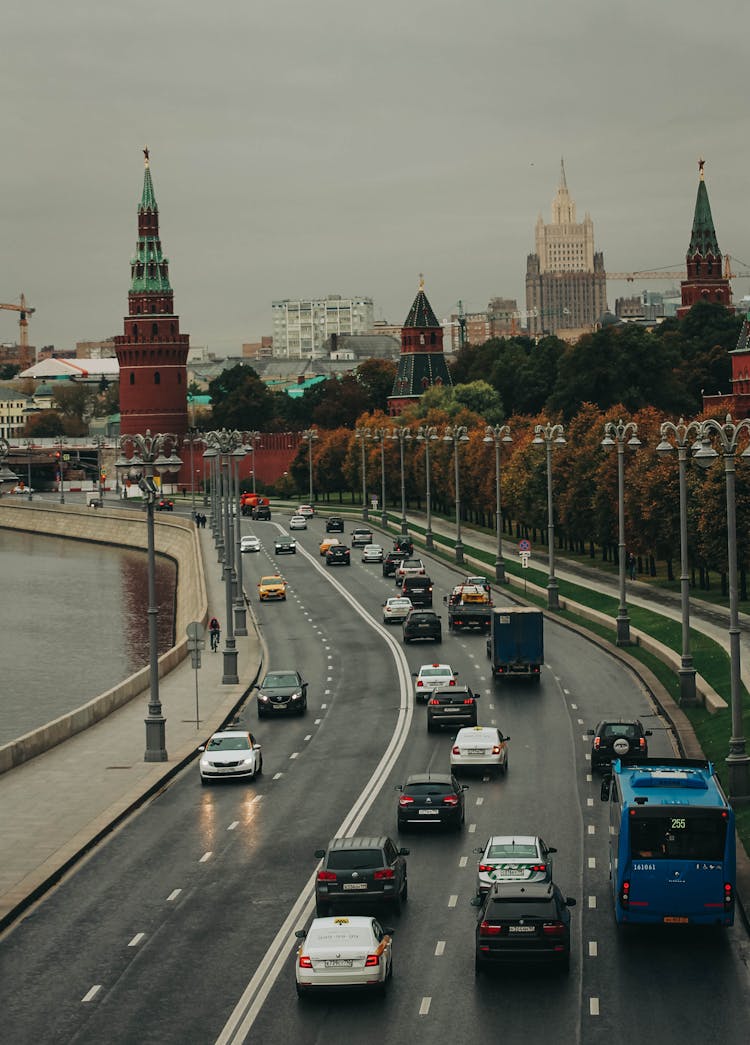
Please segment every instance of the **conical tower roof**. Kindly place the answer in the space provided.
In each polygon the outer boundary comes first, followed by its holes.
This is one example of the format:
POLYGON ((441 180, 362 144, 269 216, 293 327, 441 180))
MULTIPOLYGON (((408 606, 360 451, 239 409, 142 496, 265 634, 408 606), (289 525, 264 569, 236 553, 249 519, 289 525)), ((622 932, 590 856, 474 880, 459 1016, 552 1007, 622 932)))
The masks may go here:
POLYGON ((151 176, 149 150, 144 148, 144 178, 142 195, 138 210, 138 239, 135 256, 131 260, 131 270, 132 276, 131 293, 154 292, 161 294, 171 293, 168 269, 168 258, 163 255, 159 232, 158 206, 156 200, 151 176))
POLYGON ((144 181, 141 202, 139 206, 139 212, 149 209, 153 211, 158 211, 158 207, 156 202, 150 169, 149 151, 147 147, 144 151, 144 163, 145 167, 144 174, 144 181))
POLYGON ((440 324, 436 317, 432 308, 424 292, 424 279, 420 277, 419 289, 403 327, 410 328, 426 328, 431 329, 440 328, 440 324))
POLYGON ((690 243, 687 254, 688 258, 698 255, 705 257, 711 255, 715 258, 722 256, 718 244, 712 216, 706 185, 704 180, 703 161, 701 160, 699 164, 700 177, 697 195, 690 243))

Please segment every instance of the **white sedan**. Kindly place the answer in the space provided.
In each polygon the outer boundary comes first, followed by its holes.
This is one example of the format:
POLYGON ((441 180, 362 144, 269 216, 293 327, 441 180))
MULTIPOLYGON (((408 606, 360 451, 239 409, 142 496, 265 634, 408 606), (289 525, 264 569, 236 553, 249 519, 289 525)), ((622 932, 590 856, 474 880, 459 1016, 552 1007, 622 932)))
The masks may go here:
POLYGON ((406 619, 412 608, 412 604, 409 598, 399 596, 397 597, 388 598, 383 605, 383 623, 401 623, 406 619))
POLYGON ((449 664, 431 663, 433 664, 423 664, 417 673, 412 673, 416 679, 415 688, 415 697, 418 702, 426 702, 435 688, 440 689, 455 686, 458 672, 454 672, 449 664))
POLYGON ((363 547, 362 554, 362 562, 371 562, 382 563, 384 554, 382 546, 375 544, 368 544, 363 547))
POLYGON ((314 991, 335 988, 359 987, 384 994, 392 974, 392 962, 391 929, 385 929, 372 916, 341 916, 314 919, 308 931, 300 930, 295 935, 300 940, 295 966, 297 995, 301 998, 314 991))
POLYGON ((250 535, 241 537, 240 550, 242 553, 249 552, 261 552, 261 546, 259 537, 250 535))
POLYGON ((238 729, 228 729, 214 733, 206 744, 198 749, 201 754, 199 765, 201 781, 204 785, 213 780, 240 778, 254 778, 262 773, 263 765, 261 747, 252 734, 247 731, 238 729))
POLYGON ((552 854, 557 852, 556 848, 547 845, 539 836, 516 835, 498 836, 490 836, 484 847, 473 850, 480 855, 477 868, 476 892, 478 896, 485 896, 495 881, 548 881, 552 879, 552 854))
POLYGON ((289 527, 290 530, 302 530, 307 529, 307 521, 305 517, 301 515, 295 515, 290 518, 289 527))
POLYGON ((298 507, 296 514, 305 518, 308 519, 313 517, 315 513, 313 507, 305 504, 298 507))
POLYGON ((510 738, 503 735, 497 727, 476 725, 459 729, 452 748, 450 758, 451 770, 456 774, 462 769, 473 768, 507 774, 508 768, 508 755, 507 742, 510 738))

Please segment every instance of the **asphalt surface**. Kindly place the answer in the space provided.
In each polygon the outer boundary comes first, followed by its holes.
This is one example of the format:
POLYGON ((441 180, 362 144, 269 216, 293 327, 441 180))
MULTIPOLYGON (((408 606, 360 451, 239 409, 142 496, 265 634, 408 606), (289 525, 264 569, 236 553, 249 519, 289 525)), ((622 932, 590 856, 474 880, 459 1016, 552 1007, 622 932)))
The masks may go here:
MULTIPOLYGON (((562 1042, 623 1041, 635 1035, 644 1042, 703 1042, 711 1032, 729 1042, 745 1040, 749 1016, 748 938, 741 923, 720 933, 617 932, 612 914, 607 865, 607 810, 587 761, 586 729, 606 714, 637 715, 653 730, 652 754, 675 753, 669 725, 657 715, 640 680, 619 662, 575 632, 548 620, 545 627, 545 666, 539 687, 515 683, 499 688, 490 680, 482 635, 444 633, 442 645, 400 643, 400 626, 380 626, 380 605, 396 586, 353 551, 351 567, 324 568, 316 548, 324 526, 317 519, 308 531, 296 533, 301 551, 276 561, 272 544, 279 522, 243 525, 260 536, 265 550, 244 558, 246 591, 274 562, 290 582, 288 601, 254 606, 270 667, 299 667, 309 683, 307 715, 259 722, 252 696, 240 716, 263 744, 264 775, 255 782, 201 788, 195 763, 189 765, 0 940, 0 1004, 4 1040, 16 1042, 339 1042, 426 1042, 488 1037, 523 1043, 541 1036, 562 1042), (344 994, 299 1004, 294 991, 293 932, 311 916, 311 879, 317 864, 313 853, 345 825, 361 833, 390 833, 409 848, 409 900, 400 917, 381 915, 394 929, 394 980, 386 1000, 344 994), (568 977, 530 971, 492 975, 475 982, 473 965, 475 853, 489 833, 539 833, 556 848, 555 879, 578 903, 572 912, 573 960, 568 977), (405 671, 434 660, 447 661, 481 694, 480 723, 495 723, 511 736, 509 774, 503 779, 466 778, 466 824, 462 833, 396 835, 396 786, 410 771, 447 768, 452 734, 427 735, 424 706, 414 704, 405 671), (394 760, 381 763, 390 746, 394 760)), ((438 610, 457 573, 440 563, 431 566, 438 610)))

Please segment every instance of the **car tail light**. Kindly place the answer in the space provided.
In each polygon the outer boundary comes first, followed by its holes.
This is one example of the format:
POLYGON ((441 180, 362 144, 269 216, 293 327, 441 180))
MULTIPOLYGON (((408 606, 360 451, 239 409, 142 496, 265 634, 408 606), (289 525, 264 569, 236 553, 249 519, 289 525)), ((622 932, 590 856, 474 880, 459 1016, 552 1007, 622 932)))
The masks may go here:
POLYGON ((379 869, 374 872, 374 879, 377 880, 385 880, 383 879, 391 880, 395 878, 395 873, 393 869, 389 867, 390 868, 379 869))
POLYGON ((542 926, 544 936, 560 936, 564 935, 565 929, 563 923, 558 921, 547 923, 542 926))
POLYGON ((466 705, 470 705, 474 703, 474 698, 465 698, 463 702, 465 706, 466 705))
POLYGON ((380 957, 377 953, 367 955, 365 962, 365 967, 375 967, 379 966, 380 962, 380 957))
POLYGON ((620 905, 624 908, 629 908, 629 898, 630 882, 626 880, 623 881, 619 899, 620 899, 620 905))
POLYGON ((645 738, 641 737, 639 740, 639 745, 641 750, 645 750, 646 744, 645 738))
POLYGON ((534 872, 546 873, 548 867, 544 864, 539 864, 531 866, 531 871, 534 872))
POLYGON ((460 755, 460 747, 457 745, 452 748, 452 749, 451 753, 455 755, 460 755))
POLYGON ((312 969, 312 962, 310 957, 306 955, 299 955, 299 967, 301 968, 312 969))
POLYGON ((593 743, 594 750, 598 750, 600 747, 601 740, 599 736, 596 736, 593 743))
POLYGON ((456 683, 455 679, 451 679, 448 684, 450 685, 448 686, 455 686, 456 684, 456 683))
POLYGON ((493 936, 500 935, 503 930, 503 926, 483 921, 480 925, 479 930, 480 936, 493 936))
POLYGON ((319 870, 317 876, 317 881, 336 881, 337 877, 335 873, 331 871, 319 870))
POLYGON ((499 745, 494 745, 492 749, 492 754, 495 755, 499 755, 501 752, 501 746, 499 745))
POLYGON ((420 678, 417 682, 417 687, 422 687, 424 684, 422 680, 420 678))
POLYGON ((495 869, 495 865, 491 864, 484 864, 480 863, 478 866, 478 871, 481 873, 487 873, 492 871, 495 869))
POLYGON ((402 795, 399 800, 399 806, 406 806, 410 804, 413 804, 414 800, 411 796, 406 795, 402 795))
POLYGON ((431 705, 439 705, 439 700, 435 698, 434 698, 429 701, 430 706, 431 705))
POLYGON ((734 900, 734 896, 733 887, 731 883, 724 883, 724 903, 725 907, 729 907, 733 904, 734 900))
POLYGON ((443 803, 447 805, 454 806, 458 806, 458 796, 454 795, 448 795, 443 797, 443 803))

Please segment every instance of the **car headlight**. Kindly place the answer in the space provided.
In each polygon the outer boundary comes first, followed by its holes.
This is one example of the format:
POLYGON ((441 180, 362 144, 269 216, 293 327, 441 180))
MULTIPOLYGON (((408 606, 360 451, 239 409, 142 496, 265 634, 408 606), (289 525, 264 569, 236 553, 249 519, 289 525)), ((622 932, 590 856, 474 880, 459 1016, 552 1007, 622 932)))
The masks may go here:
POLYGON ((250 755, 252 756, 247 757, 243 760, 245 765, 249 765, 253 764, 255 760, 254 755, 250 755))
POLYGON ((268 702, 269 698, 267 695, 259 693, 258 695, 258 699, 263 702, 268 702))
POLYGON ((209 766, 209 761, 207 758, 203 757, 200 760, 200 767, 206 770, 209 766))
POLYGON ((299 691, 292 694, 292 698, 293 700, 297 699, 301 699, 302 695, 303 694, 299 691))

